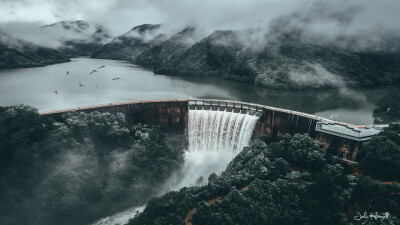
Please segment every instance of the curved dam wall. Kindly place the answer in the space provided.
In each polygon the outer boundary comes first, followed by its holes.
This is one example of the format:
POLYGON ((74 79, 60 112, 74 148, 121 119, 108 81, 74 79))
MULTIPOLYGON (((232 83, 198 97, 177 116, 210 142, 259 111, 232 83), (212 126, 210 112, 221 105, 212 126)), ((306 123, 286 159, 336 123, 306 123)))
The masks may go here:
POLYGON ((337 135, 316 131, 317 123, 321 121, 325 121, 331 123, 340 124, 347 127, 353 125, 342 123, 313 115, 281 109, 270 107, 265 107, 261 117, 256 126, 253 134, 255 139, 260 139, 268 143, 278 140, 285 134, 293 134, 298 133, 302 134, 306 133, 316 141, 323 145, 323 149, 332 153, 344 159, 354 161, 356 160, 356 155, 359 147, 362 142, 337 135))
POLYGON ((160 101, 156 100, 150 100, 148 101, 139 101, 118 103, 114 103, 84 107, 79 107, 68 109, 43 112, 39 114, 50 116, 55 119, 59 118, 64 114, 70 112, 84 112, 88 113, 96 111, 101 112, 120 112, 124 114, 128 122, 136 124, 140 123, 145 124, 157 124, 165 131, 171 131, 179 133, 184 132, 187 126, 188 106, 188 100, 164 100, 160 101))
POLYGON ((181 100, 173 99, 175 100, 162 100, 140 101, 82 107, 54 111, 42 112, 41 115, 46 116, 50 116, 56 119, 68 112, 91 112, 95 111, 104 112, 120 112, 125 114, 127 121, 132 123, 155 124, 159 125, 164 131, 173 132, 175 136, 180 136, 186 140, 187 146, 188 124, 188 118, 189 110, 199 110, 222 111, 244 114, 249 114, 259 117, 257 122, 253 131, 252 140, 261 139, 267 142, 271 142, 279 140, 284 134, 306 133, 315 140, 323 145, 324 150, 329 151, 338 156, 346 160, 355 161, 357 152, 360 144, 369 138, 359 138, 354 136, 361 132, 359 128, 355 125, 334 121, 313 115, 290 110, 283 109, 255 104, 234 101, 216 100, 189 100, 185 99, 181 100), (345 130, 340 133, 338 129, 345 130), (328 126, 330 130, 324 128, 328 126), (351 131, 356 134, 349 133, 351 131))

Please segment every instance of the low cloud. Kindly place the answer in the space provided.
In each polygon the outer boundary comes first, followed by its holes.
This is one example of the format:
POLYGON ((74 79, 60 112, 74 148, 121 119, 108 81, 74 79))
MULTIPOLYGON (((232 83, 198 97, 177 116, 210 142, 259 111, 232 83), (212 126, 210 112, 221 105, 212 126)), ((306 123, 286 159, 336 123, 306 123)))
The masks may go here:
MULTIPOLYGON (((259 42, 265 39, 273 39, 275 33, 296 30, 300 30, 303 41, 319 42, 348 48, 361 49, 370 48, 371 44, 376 49, 387 47, 385 43, 394 44, 399 37, 400 27, 396 25, 400 18, 400 3, 396 0, 377 1, 371 0, 340 0, 336 1, 320 0, 289 0, 285 1, 273 0, 257 0, 253 1, 239 0, 234 1, 228 0, 214 1, 210 0, 196 1, 174 0, 167 1, 157 0, 153 1, 139 0, 109 0, 97 1, 93 0, 83 1, 73 0, 66 2, 47 0, 17 0, 13 1, 5 0, 0 10, 0 28, 8 27, 9 32, 27 36, 37 43, 40 39, 53 45, 52 38, 36 38, 35 31, 29 28, 36 24, 48 24, 63 20, 74 20, 81 19, 98 23, 105 26, 114 37, 125 33, 133 27, 144 23, 157 24, 162 23, 163 27, 171 31, 178 31, 188 26, 195 26, 209 34, 216 30, 247 30, 249 35, 242 38, 249 42, 259 42), (15 23, 24 24, 29 23, 28 27, 10 25, 15 23)), ((46 33, 48 37, 53 37, 55 33, 46 33)))
POLYGON ((32 43, 41 46, 55 48, 63 47, 67 41, 75 41, 85 43, 96 41, 104 44, 110 41, 111 38, 103 27, 95 23, 79 21, 68 21, 60 23, 47 25, 44 26, 39 23, 12 23, 2 24, 1 29, 7 35, 1 35, 3 40, 7 40, 11 43, 15 43, 19 40, 32 43))

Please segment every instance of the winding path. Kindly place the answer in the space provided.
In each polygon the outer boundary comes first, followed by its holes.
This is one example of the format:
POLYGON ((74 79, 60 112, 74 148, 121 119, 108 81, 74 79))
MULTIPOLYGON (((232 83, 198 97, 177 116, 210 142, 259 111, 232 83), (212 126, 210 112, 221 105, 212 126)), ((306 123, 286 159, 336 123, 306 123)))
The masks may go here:
MULTIPOLYGON (((194 209, 190 210, 186 216, 185 221, 187 225, 194 225, 192 224, 194 223, 190 222, 190 218, 192 213, 195 212, 196 208, 192 208, 194 209)), ((213 204, 218 201, 221 200, 222 200, 222 196, 219 196, 215 198, 208 201, 207 203, 209 204, 213 204)), ((248 190, 248 186, 244 186, 246 187, 243 187, 239 189, 236 190, 239 192, 240 192, 244 190, 248 190)))

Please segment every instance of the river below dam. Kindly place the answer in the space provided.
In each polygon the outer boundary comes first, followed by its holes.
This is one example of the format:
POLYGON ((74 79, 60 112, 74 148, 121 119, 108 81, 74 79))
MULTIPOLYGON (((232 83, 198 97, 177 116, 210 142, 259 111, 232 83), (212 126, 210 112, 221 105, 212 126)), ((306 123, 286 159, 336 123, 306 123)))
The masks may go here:
POLYGON ((156 75, 150 70, 121 61, 85 58, 74 58, 71 62, 41 67, 0 70, 0 105, 5 106, 19 104, 25 104, 33 106, 43 111, 102 104, 142 100, 169 99, 195 99, 202 98, 235 100, 272 106, 314 114, 328 118, 332 115, 334 119, 355 124, 373 124, 372 112, 376 103, 381 96, 395 87, 384 87, 369 89, 355 88, 347 88, 323 90, 292 91, 280 90, 272 90, 250 84, 227 80, 217 77, 189 77, 156 75), (91 71, 105 64, 105 67, 90 75, 91 71))

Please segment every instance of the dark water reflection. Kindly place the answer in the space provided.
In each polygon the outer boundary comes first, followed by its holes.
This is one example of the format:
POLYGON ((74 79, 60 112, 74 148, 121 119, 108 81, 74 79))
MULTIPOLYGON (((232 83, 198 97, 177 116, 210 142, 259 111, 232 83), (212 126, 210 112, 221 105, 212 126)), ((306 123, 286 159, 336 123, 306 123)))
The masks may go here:
POLYGON ((368 124, 373 123, 372 112, 375 104, 382 95, 398 87, 383 87, 371 89, 351 89, 347 88, 326 90, 288 91, 273 90, 219 78, 189 77, 174 77, 159 75, 154 75, 152 71, 120 61, 83 58, 76 58, 71 62, 43 67, 22 69, 0 70, 0 105, 4 106, 22 103, 32 105, 42 111, 115 102, 152 99, 207 98, 226 99, 256 103, 305 112, 327 117, 334 115, 334 119, 357 124, 368 124), (96 73, 89 75, 91 70, 102 65, 107 65, 96 73), (111 80, 117 77, 122 78, 118 80, 111 80), (84 84, 84 87, 79 87, 79 83, 84 84), (56 96, 55 90, 59 91, 56 96), (69 75, 65 74, 70 71, 69 75))

